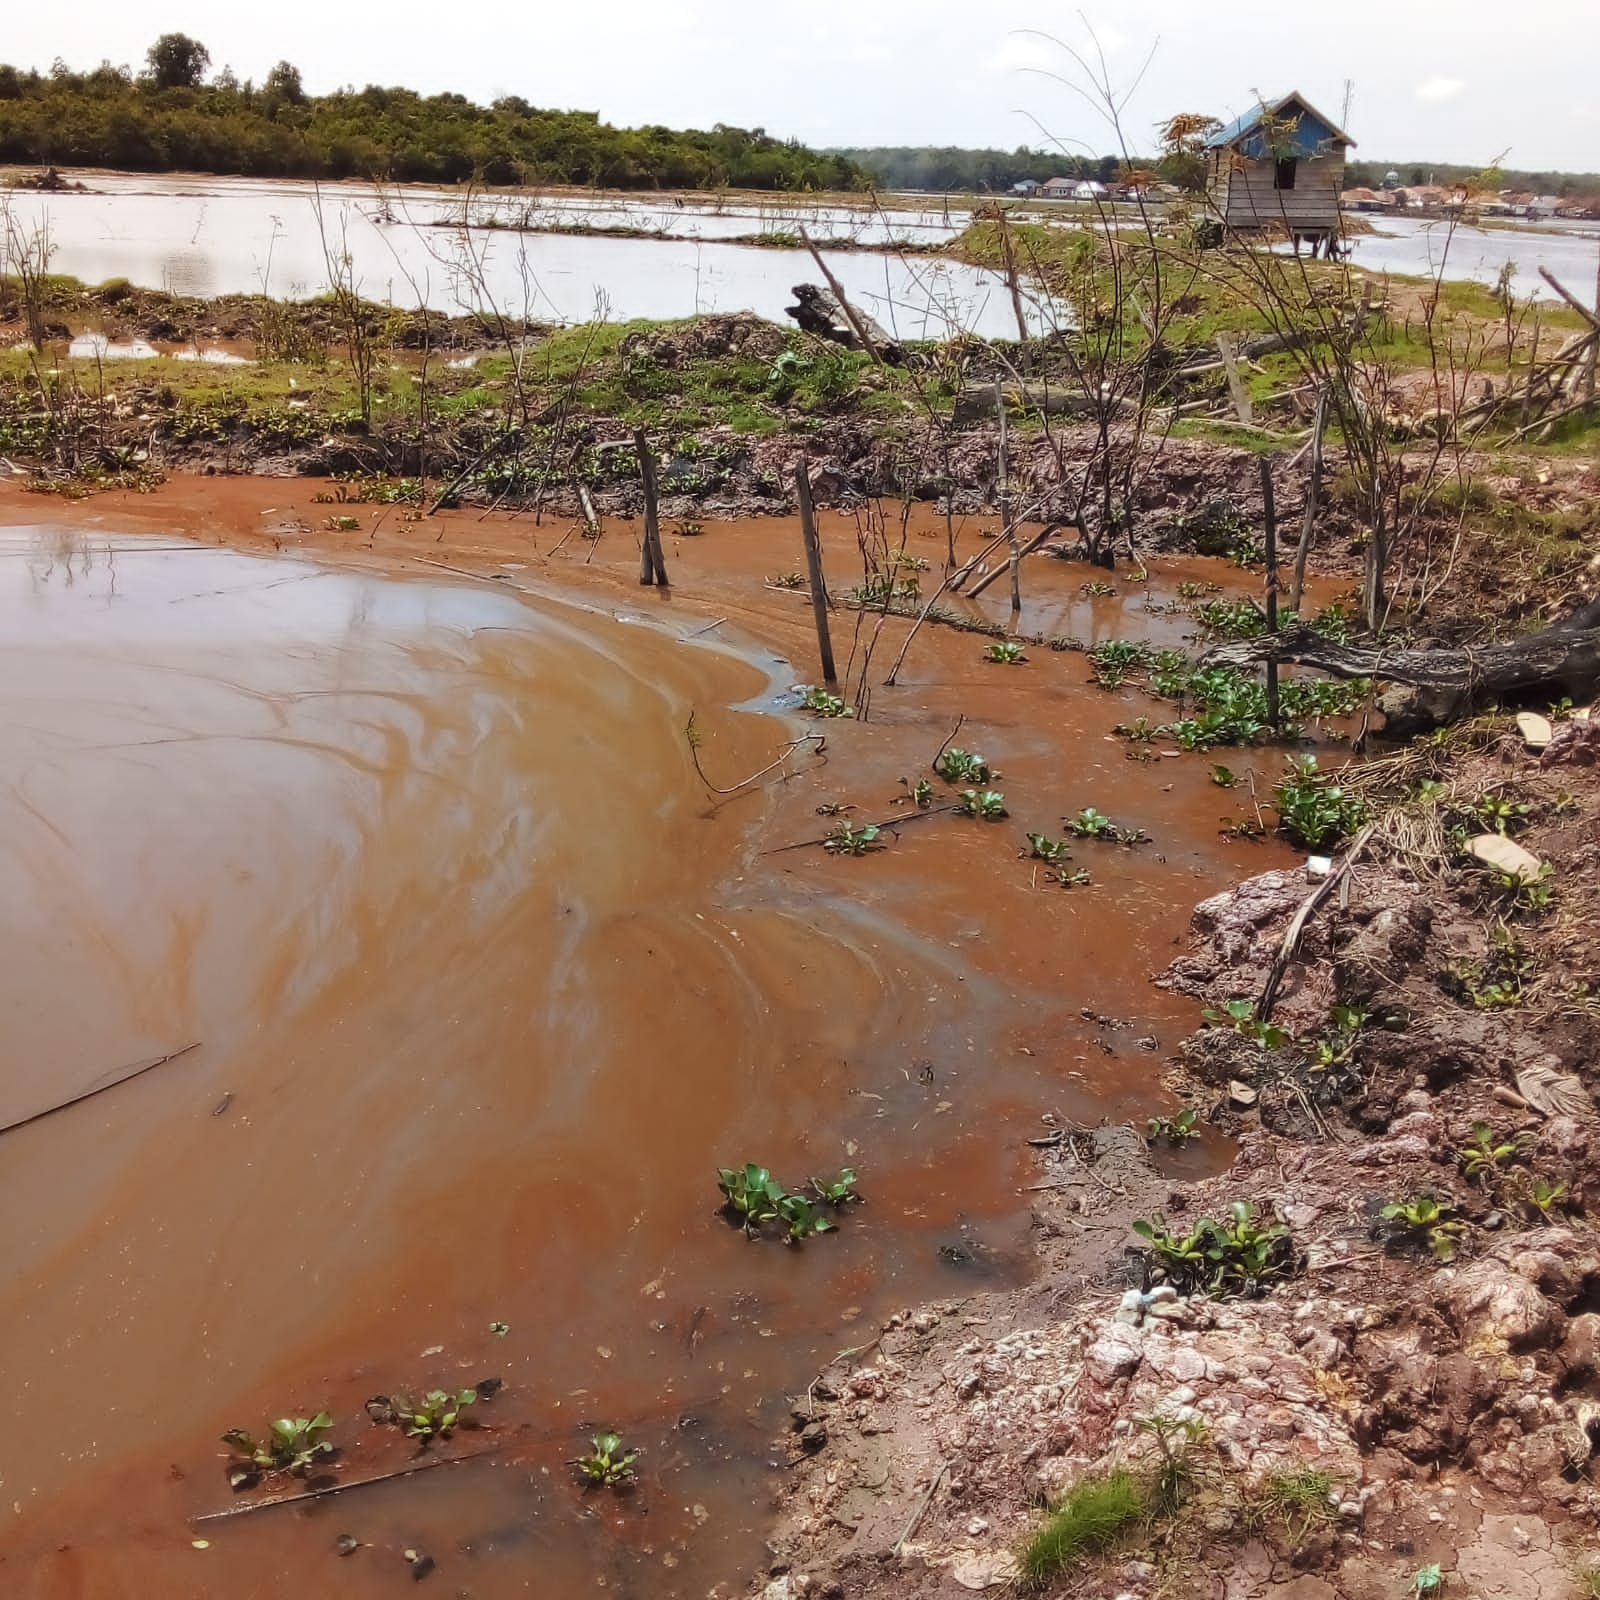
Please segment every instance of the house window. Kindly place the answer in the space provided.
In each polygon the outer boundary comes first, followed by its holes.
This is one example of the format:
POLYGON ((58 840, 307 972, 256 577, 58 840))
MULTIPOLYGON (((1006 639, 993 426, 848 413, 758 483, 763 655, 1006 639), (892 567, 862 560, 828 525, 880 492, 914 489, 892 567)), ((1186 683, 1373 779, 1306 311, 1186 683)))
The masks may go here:
POLYGON ((1291 191, 1295 189, 1298 160, 1293 157, 1278 159, 1275 164, 1274 189, 1281 191, 1291 191))

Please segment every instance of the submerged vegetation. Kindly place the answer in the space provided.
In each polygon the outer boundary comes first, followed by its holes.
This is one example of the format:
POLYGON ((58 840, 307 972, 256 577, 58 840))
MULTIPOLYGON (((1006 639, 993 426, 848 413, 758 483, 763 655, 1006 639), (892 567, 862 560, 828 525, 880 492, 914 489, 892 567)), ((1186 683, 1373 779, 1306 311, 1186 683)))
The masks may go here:
POLYGON ((285 1418, 274 1421, 265 1435, 259 1439, 242 1429, 233 1429, 222 1437, 231 1452, 227 1468, 230 1486, 236 1490, 253 1487, 265 1477, 277 1474, 304 1476, 315 1466, 333 1456, 336 1447, 325 1436, 335 1423, 330 1413, 323 1411, 310 1418, 285 1418))
POLYGON ((855 1187, 855 1171, 845 1167, 834 1180, 809 1179, 810 1195, 800 1190, 790 1191, 774 1179, 768 1169, 749 1162, 741 1168, 719 1170, 718 1187, 724 1198, 723 1212, 751 1238, 758 1237, 764 1224, 775 1223, 784 1244, 797 1244, 815 1235, 832 1231, 837 1227, 827 1214, 860 1199, 855 1187))

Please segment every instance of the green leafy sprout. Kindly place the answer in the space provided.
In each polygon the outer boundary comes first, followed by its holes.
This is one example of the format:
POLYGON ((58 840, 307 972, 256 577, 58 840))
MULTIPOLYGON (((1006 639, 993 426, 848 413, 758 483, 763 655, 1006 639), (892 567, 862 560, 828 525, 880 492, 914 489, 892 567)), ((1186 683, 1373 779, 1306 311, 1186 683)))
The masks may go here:
POLYGON ((283 1473, 304 1477, 318 1461, 332 1455, 335 1447, 324 1436, 333 1426, 333 1417, 323 1410, 311 1418, 282 1418, 273 1422, 267 1435, 259 1440, 242 1429, 232 1429, 221 1437, 232 1453, 227 1468, 230 1486, 236 1490, 252 1486, 266 1476, 283 1473))
POLYGON ((1209 1026, 1230 1028, 1239 1036, 1249 1039, 1265 1050, 1279 1050, 1294 1042, 1291 1034, 1279 1026, 1256 1019, 1254 1002, 1241 998, 1228 1001, 1223 1010, 1207 1007, 1202 1012, 1202 1018, 1209 1026))
POLYGON ((812 1176, 809 1183, 819 1200, 836 1208, 861 1198, 855 1189, 856 1175, 852 1168, 843 1168, 835 1180, 825 1181, 812 1176))
POLYGON ((1274 801, 1279 817, 1279 828, 1293 843, 1314 851, 1339 843, 1361 825, 1366 815, 1365 804, 1357 797, 1349 795, 1327 775, 1320 773, 1315 755, 1289 756, 1285 778, 1274 789, 1274 801))
POLYGON ((1191 1107, 1182 1109, 1173 1116, 1157 1116, 1149 1119, 1146 1126, 1146 1140, 1165 1139, 1169 1144, 1182 1145, 1199 1136, 1197 1109, 1191 1107))
POLYGON ((979 754, 967 752, 955 747, 951 747, 941 752, 935 763, 935 770, 938 776, 953 784, 988 784, 998 775, 979 754))
POLYGON ((636 1476, 634 1466, 639 1454, 637 1450, 623 1452, 621 1438, 615 1432, 603 1432, 591 1438, 591 1451, 575 1459, 572 1464, 589 1487, 617 1488, 632 1483, 636 1476))
POLYGON ((994 821, 1002 819, 1008 815, 1003 793, 990 789, 980 791, 970 788, 963 791, 958 800, 958 809, 962 814, 983 820, 994 821))
POLYGON ((1517 1138, 1501 1139, 1496 1136, 1488 1122, 1478 1121, 1473 1124, 1470 1143, 1456 1152, 1463 1177, 1487 1189, 1519 1155, 1522 1142, 1517 1138))
POLYGON ((1398 1225, 1404 1234, 1422 1241, 1439 1262, 1448 1262, 1454 1259, 1460 1242, 1466 1231, 1466 1224, 1455 1218, 1455 1208, 1451 1203, 1430 1194, 1423 1194, 1414 1197, 1389 1203, 1382 1208, 1381 1216, 1384 1220, 1398 1225))
POLYGON ((855 712, 843 699, 825 688, 816 686, 796 685, 793 691, 799 698, 800 707, 823 719, 853 717, 855 712))
POLYGON ((771 1176, 769 1169, 750 1163, 741 1168, 719 1170, 718 1187, 724 1198, 723 1210, 742 1225, 746 1233, 754 1237, 765 1223, 774 1222, 780 1226, 784 1243, 793 1245, 818 1234, 836 1230, 820 1206, 838 1208, 861 1197, 855 1190, 856 1176, 853 1169, 842 1169, 837 1179, 830 1183, 814 1178, 810 1182, 820 1205, 801 1192, 789 1192, 771 1176))
POLYGON ((1118 824, 1090 805, 1064 821, 1069 833, 1078 838, 1098 838, 1129 845, 1148 842, 1150 836, 1141 829, 1118 824))
POLYGON ((852 856, 860 856, 883 847, 880 838, 880 828, 874 824, 867 824, 854 829, 846 822, 841 821, 823 841, 824 849, 833 854, 852 856))
POLYGON ((985 661, 995 664, 1023 664, 1027 659, 1022 645, 1014 641, 997 641, 984 648, 983 657, 985 661))
POLYGON ((1200 1218, 1187 1233, 1174 1233, 1165 1222, 1134 1221, 1133 1231, 1146 1241, 1150 1275, 1177 1288, 1181 1294, 1205 1293, 1220 1298, 1235 1296, 1258 1297, 1274 1280, 1292 1274, 1298 1262, 1290 1233, 1282 1222, 1258 1223, 1247 1201, 1235 1201, 1222 1221, 1200 1218))

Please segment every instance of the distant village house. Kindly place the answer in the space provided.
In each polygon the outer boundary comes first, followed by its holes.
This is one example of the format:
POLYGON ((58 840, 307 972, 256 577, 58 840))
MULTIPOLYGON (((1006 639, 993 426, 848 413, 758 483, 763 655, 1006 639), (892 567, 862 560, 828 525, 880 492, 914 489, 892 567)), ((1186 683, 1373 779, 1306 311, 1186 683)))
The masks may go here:
POLYGON ((1246 232, 1279 228, 1287 232, 1297 245, 1308 240, 1315 253, 1331 244, 1340 231, 1340 202, 1348 150, 1355 142, 1295 92, 1273 102, 1259 105, 1210 137, 1205 146, 1208 158, 1207 198, 1214 215, 1231 231, 1246 232))

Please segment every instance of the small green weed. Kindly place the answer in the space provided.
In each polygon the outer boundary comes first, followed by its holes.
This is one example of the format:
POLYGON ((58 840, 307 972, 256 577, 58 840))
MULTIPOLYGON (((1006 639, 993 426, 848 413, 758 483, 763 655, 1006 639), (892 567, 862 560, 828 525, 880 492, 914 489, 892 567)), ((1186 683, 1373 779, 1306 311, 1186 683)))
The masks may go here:
POLYGON ((718 1185, 725 1199, 724 1209, 737 1218, 749 1229, 757 1227, 763 1222, 776 1219, 778 1202, 785 1193, 782 1186, 773 1181, 768 1169, 750 1163, 739 1169, 720 1169, 718 1185))
POLYGON ((1148 1119, 1146 1127, 1146 1138, 1150 1140, 1163 1139, 1174 1145, 1183 1145, 1200 1134, 1197 1125, 1198 1111, 1194 1108, 1183 1108, 1172 1117, 1158 1116, 1148 1119))
MULTIPOLYGON (((431 1391, 414 1401, 402 1395, 392 1396, 388 1401, 392 1414, 392 1420, 408 1437, 418 1439, 424 1450, 437 1439, 448 1438, 462 1419, 462 1412, 477 1403, 480 1396, 478 1388, 468 1388, 457 1392, 431 1391)), ((373 1408, 376 1402, 369 1402, 369 1414, 377 1416, 373 1408)))
POLYGON ((1223 638, 1240 640, 1257 638, 1267 632, 1267 616, 1252 599, 1242 598, 1237 600, 1216 599, 1199 605, 1195 613, 1197 619, 1208 632, 1223 638))
POLYGON ((1461 960, 1451 965, 1446 974, 1447 986, 1479 1010, 1511 1009, 1522 1005, 1528 981, 1534 973, 1534 959, 1502 920, 1490 928, 1488 950, 1483 961, 1461 960))
POLYGON ((777 1201, 777 1220, 785 1227, 784 1243, 797 1243, 816 1234, 834 1230, 835 1226, 810 1199, 800 1193, 786 1193, 777 1201))
MULTIPOLYGON (((717 1184, 724 1197, 723 1210, 751 1236, 757 1235, 765 1222, 777 1222, 783 1230, 783 1243, 794 1244, 821 1233, 834 1231, 836 1226, 810 1198, 801 1192, 790 1192, 772 1178, 769 1169, 750 1163, 739 1169, 720 1169, 717 1184)), ((836 1181, 827 1184, 812 1178, 811 1184, 821 1203, 836 1208, 860 1197, 855 1189, 856 1175, 852 1169, 843 1169, 836 1181)))
POLYGON ((1504 1186, 1504 1194, 1507 1202, 1516 1208, 1528 1220, 1539 1226, 1549 1222, 1554 1211, 1562 1206, 1568 1196, 1569 1186, 1565 1181, 1553 1182, 1523 1170, 1516 1170, 1509 1175, 1504 1186))
POLYGON ((852 1168, 841 1169, 838 1178, 829 1182, 812 1177, 810 1183, 819 1200, 838 1208, 852 1201, 859 1201, 860 1197, 855 1188, 856 1174, 852 1168))
POLYGON ((1247 999, 1235 999, 1227 1002, 1223 1010, 1207 1007, 1202 1012, 1202 1018, 1210 1026, 1231 1028, 1237 1035, 1251 1040, 1265 1050, 1281 1049, 1294 1042, 1292 1035, 1280 1027, 1257 1019, 1253 1002, 1247 999))
POLYGON ((1528 911, 1536 916, 1549 909, 1554 897, 1554 870, 1549 862, 1543 862, 1534 878, 1527 878, 1517 871, 1505 872, 1492 868, 1487 869, 1491 884, 1503 903, 1509 901, 1512 909, 1528 911))
POLYGON ((996 664, 1021 664, 1027 662, 1023 646, 1015 641, 997 641, 987 646, 983 653, 983 660, 996 664))
POLYGON ((1099 580, 1082 583, 1079 587, 1079 592, 1086 597, 1094 598, 1113 597, 1118 592, 1113 584, 1099 580))
POLYGON ((903 777, 900 782, 906 789, 906 794, 897 797, 895 803, 911 803, 919 811, 929 810, 932 805, 934 792, 931 784, 925 779, 919 779, 913 784, 903 777))
POLYGON ((1141 829, 1118 824, 1091 806, 1084 808, 1073 817, 1065 819, 1065 827, 1076 838, 1098 838, 1129 845, 1148 842, 1150 836, 1141 829))
POLYGON ((1385 1204, 1380 1214, 1383 1219, 1397 1226, 1403 1236, 1423 1242, 1439 1262, 1448 1262, 1454 1259, 1461 1239, 1466 1231, 1466 1224, 1455 1218, 1455 1208, 1450 1202, 1429 1194, 1421 1195, 1385 1204))
POLYGON ((987 784, 998 776, 981 755, 952 747, 941 752, 935 763, 935 770, 938 776, 953 784, 987 784))
POLYGON ((1343 1005, 1335 1005, 1329 1011, 1329 1033, 1313 1042, 1311 1067, 1319 1072, 1329 1072, 1347 1063, 1353 1053, 1362 1029, 1370 1019, 1369 1013, 1359 1008, 1343 1005))
POLYGON ((1098 837, 1110 834, 1115 829, 1110 819, 1091 807, 1085 807, 1074 817, 1067 819, 1066 826, 1073 836, 1080 838, 1098 837))
POLYGON ((1146 717, 1141 716, 1128 723, 1115 725, 1112 731, 1116 735, 1131 742, 1148 744, 1153 741, 1159 729, 1146 717))
POLYGON ((958 801, 958 809, 962 814, 983 820, 994 821, 1005 818, 1008 814, 1003 793, 990 789, 980 791, 970 788, 962 791, 958 801))
POLYGON ((841 697, 822 687, 801 685, 796 685, 792 692, 799 696, 799 706, 819 718, 854 717, 854 711, 841 697))
POLYGON ((1408 1589, 1409 1593, 1423 1600, 1440 1595, 1445 1588, 1445 1580, 1440 1563, 1432 1563, 1418 1569, 1413 1575, 1408 1589))
POLYGON ((1330 777, 1319 772, 1316 757, 1308 754, 1288 758, 1286 776, 1274 790, 1274 803, 1279 815, 1279 827, 1293 843, 1314 851, 1336 844, 1359 827, 1365 816, 1365 804, 1357 797, 1348 795, 1330 777))
POLYGON ((1134 1221, 1133 1230, 1149 1245, 1148 1262, 1151 1276, 1174 1286, 1182 1295, 1203 1292, 1220 1298, 1238 1295, 1257 1298, 1274 1279, 1288 1276, 1296 1267, 1296 1254, 1288 1228, 1280 1222, 1257 1223, 1247 1202, 1235 1201, 1224 1220, 1199 1219, 1187 1233, 1173 1233, 1164 1222, 1134 1221))
POLYGON ((232 1452, 226 1468, 230 1486, 236 1490, 253 1486, 266 1476, 283 1473, 304 1477, 318 1461, 333 1455, 335 1446, 323 1436, 333 1427, 333 1417, 325 1410, 310 1418, 283 1418, 273 1422, 267 1435, 260 1441, 242 1429, 233 1429, 221 1436, 232 1452))
POLYGON ((1256 1509, 1269 1515, 1281 1525, 1294 1546, 1302 1545, 1316 1528, 1329 1526, 1337 1520, 1335 1483, 1329 1474, 1309 1468, 1272 1472, 1261 1483, 1256 1499, 1256 1509))
POLYGON ((1522 1149, 1522 1140, 1517 1137, 1503 1140, 1496 1137, 1489 1123, 1480 1121, 1473 1124, 1471 1142, 1457 1151, 1458 1162, 1464 1178, 1486 1189, 1515 1161, 1522 1149))
POLYGON ((638 1450, 623 1452, 621 1439, 616 1433, 606 1432, 592 1437, 590 1452, 575 1459, 572 1464, 588 1486, 617 1488, 633 1482, 636 1476, 634 1466, 639 1454, 638 1450))
POLYGON ((1533 806, 1527 802, 1516 802, 1499 795, 1482 794, 1473 802, 1472 813, 1475 819, 1487 829, 1504 836, 1512 835, 1526 825, 1533 812, 1533 806))
POLYGON ((1043 1588, 1067 1570, 1078 1558, 1104 1549, 1146 1514, 1145 1498, 1138 1480, 1128 1470, 1120 1469, 1101 1477, 1086 1478, 1075 1485, 1020 1552, 1019 1565, 1024 1584, 1033 1589, 1043 1588))
POLYGON ((805 577, 801 573, 794 571, 788 571, 769 577, 767 581, 774 587, 785 590, 798 590, 803 589, 807 586, 805 577))
POLYGON ((833 854, 858 857, 883 848, 880 838, 880 828, 873 823, 854 828, 842 820, 823 841, 823 849, 833 854))

